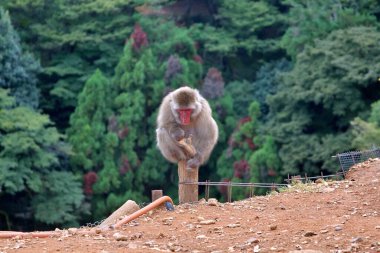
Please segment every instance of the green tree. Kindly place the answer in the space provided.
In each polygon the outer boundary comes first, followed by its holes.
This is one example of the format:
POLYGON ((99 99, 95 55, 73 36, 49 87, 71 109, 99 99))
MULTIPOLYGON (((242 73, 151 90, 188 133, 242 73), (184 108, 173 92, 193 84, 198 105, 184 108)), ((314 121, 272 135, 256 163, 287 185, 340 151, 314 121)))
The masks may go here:
POLYGON ((67 157, 69 149, 63 142, 63 136, 56 131, 47 115, 42 115, 27 107, 16 106, 14 99, 8 95, 4 89, 0 89, 0 195, 1 203, 0 208, 4 210, 8 215, 13 217, 15 213, 20 213, 27 217, 32 215, 32 219, 47 224, 76 225, 83 196, 80 183, 72 172, 64 168, 63 157, 67 157), (9 203, 11 196, 16 196, 17 201, 9 203))
POLYGON ((279 51, 279 40, 285 27, 284 18, 280 11, 282 4, 276 4, 261 0, 256 1, 248 0, 231 1, 225 0, 212 3, 213 7, 217 10, 211 22, 205 23, 195 23, 192 27, 192 35, 201 45, 206 64, 210 64, 215 66, 223 72, 227 81, 245 78, 254 79, 254 70, 262 60, 269 56, 274 57, 278 57, 279 51))
POLYGON ((10 90, 10 95, 15 97, 17 105, 27 106, 35 109, 38 105, 38 99, 39 93, 36 84, 37 80, 36 76, 40 68, 39 64, 30 54, 24 53, 21 47, 20 40, 10 21, 9 13, 5 11, 0 7, 0 88, 5 88, 10 90))
POLYGON ((353 146, 358 149, 368 149, 374 146, 380 146, 380 100, 371 105, 371 109, 370 116, 367 121, 364 120, 358 117, 354 119, 351 123, 353 127, 353 133, 355 137, 353 141, 353 146))
POLYGON ((193 85, 201 75, 202 66, 193 59, 195 52, 194 44, 184 29, 176 27, 173 23, 162 20, 158 23, 148 18, 142 17, 127 41, 122 55, 115 69, 115 74, 110 84, 97 72, 89 79, 79 99, 77 109, 72 118, 72 127, 69 134, 77 155, 73 162, 77 168, 81 168, 96 173, 88 177, 95 183, 90 191, 92 197, 94 218, 99 219, 103 218, 127 200, 132 199, 139 202, 147 201, 151 189, 158 187, 164 188, 165 192, 169 193, 177 186, 165 179, 174 177, 176 170, 168 170, 174 167, 164 160, 156 146, 155 130, 158 107, 163 97, 167 92, 184 84, 193 85))
POLYGON ((78 101, 78 106, 71 116, 70 123, 70 127, 68 130, 69 141, 72 146, 73 153, 72 158, 72 163, 77 170, 93 171, 100 166, 102 166, 106 143, 107 125, 112 128, 111 108, 108 107, 109 103, 110 83, 100 70, 96 70, 94 74, 86 82, 82 92, 79 94, 78 101))
POLYGON ((350 149, 352 135, 349 130, 350 122, 361 113, 369 112, 369 104, 379 99, 379 88, 377 80, 380 69, 380 51, 377 45, 380 38, 380 34, 375 27, 354 27, 349 29, 333 31, 326 39, 315 41, 315 46, 309 46, 301 53, 297 57, 295 65, 292 71, 285 75, 283 82, 277 94, 273 95, 268 100, 270 108, 270 122, 266 126, 270 135, 272 135, 279 146, 279 154, 283 165, 282 174, 306 173, 311 174, 319 173, 321 169, 326 172, 335 172, 336 166, 330 156, 350 149))
POLYGON ((77 101, 77 97, 87 80, 97 68, 101 69, 106 76, 112 76, 114 68, 117 63, 126 39, 132 31, 133 25, 134 4, 130 1, 118 0, 111 1, 97 0, 72 1, 58 0, 47 1, 43 0, 27 0, 23 1, 5 1, 5 5, 11 13, 17 28, 22 31, 23 39, 30 49, 40 56, 42 68, 39 85, 42 94, 41 101, 41 108, 48 113, 60 129, 64 129, 68 126, 70 114, 74 111, 77 101))
MULTIPOLYGON (((251 169, 248 162, 252 153, 258 148, 254 141, 257 136, 259 125, 260 108, 258 102, 252 102, 248 111, 248 115, 240 120, 231 135, 229 136, 227 149, 219 156, 217 163, 217 172, 223 181, 246 182, 252 181, 257 182, 257 180, 252 178, 251 169)), ((246 198, 249 191, 244 188, 234 190, 234 198, 246 198)), ((226 189, 221 188, 222 195, 226 195, 226 189)))
POLYGON ((305 1, 297 0, 284 1, 291 7, 287 16, 289 27, 282 38, 281 43, 282 47, 286 50, 289 55, 295 58, 297 54, 303 50, 306 45, 312 45, 314 40, 328 35, 331 31, 341 29, 350 28, 350 27, 363 25, 363 26, 376 24, 376 17, 373 15, 375 10, 380 7, 379 4, 372 0, 368 1, 364 0, 363 1, 351 0, 346 1, 322 0, 305 1))

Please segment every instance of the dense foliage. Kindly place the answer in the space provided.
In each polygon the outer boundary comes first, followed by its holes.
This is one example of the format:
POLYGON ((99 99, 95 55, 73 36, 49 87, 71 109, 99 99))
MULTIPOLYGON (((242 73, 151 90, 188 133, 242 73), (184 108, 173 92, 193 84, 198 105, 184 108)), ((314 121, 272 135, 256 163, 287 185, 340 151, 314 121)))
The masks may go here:
MULTIPOLYGON (((32 229, 53 225, 69 225, 79 222, 100 220, 130 198, 140 203, 149 201, 150 191, 159 188, 176 200, 177 182, 176 166, 165 161, 156 147, 155 131, 157 111, 161 100, 168 92, 185 84, 197 88, 209 101, 220 130, 218 143, 207 164, 200 169, 200 180, 247 182, 281 182, 286 175, 333 173, 340 167, 331 156, 354 148, 365 149, 380 144, 380 78, 380 33, 379 29, 380 5, 377 0, 273 0, 206 1, 88 0, 75 1, 57 0, 0 0, 0 223, 2 227, 32 229)), ((211 188, 213 196, 226 198, 227 188, 211 188)), ((234 189, 234 199, 248 196, 249 189, 234 189)), ((264 193, 264 189, 255 189, 258 194, 264 193)))

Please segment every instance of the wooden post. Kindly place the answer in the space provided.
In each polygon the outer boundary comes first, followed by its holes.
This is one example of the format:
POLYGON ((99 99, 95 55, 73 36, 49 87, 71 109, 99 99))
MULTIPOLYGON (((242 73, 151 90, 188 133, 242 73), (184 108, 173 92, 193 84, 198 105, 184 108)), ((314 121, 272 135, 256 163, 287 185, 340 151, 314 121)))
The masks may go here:
MULTIPOLYGON (((185 203, 194 202, 198 202, 198 174, 199 168, 189 169, 187 167, 186 161, 182 160, 178 162, 178 169, 179 183, 178 187, 179 201, 180 204, 185 203), (193 184, 184 184, 186 183, 195 183, 193 184)), ((191 138, 187 138, 180 141, 179 140, 179 144, 184 151, 188 157, 193 157, 196 153, 195 149, 192 145, 191 138)))
POLYGON ((186 161, 179 161, 178 166, 179 184, 178 188, 179 200, 179 204, 193 202, 197 202, 198 200, 198 185, 196 184, 184 184, 187 183, 197 183, 198 181, 198 168, 192 169, 187 169, 186 161))
POLYGON ((161 190, 152 190, 152 202, 153 202, 163 196, 163 191, 161 190))

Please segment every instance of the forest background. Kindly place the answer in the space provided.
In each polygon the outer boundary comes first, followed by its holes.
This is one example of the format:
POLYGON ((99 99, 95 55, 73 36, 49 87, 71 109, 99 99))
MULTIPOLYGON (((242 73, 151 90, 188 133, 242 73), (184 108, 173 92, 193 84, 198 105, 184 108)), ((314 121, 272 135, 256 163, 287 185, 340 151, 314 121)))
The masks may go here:
MULTIPOLYGON (((380 144, 380 3, 375 0, 182 0, 175 1, 120 0, 0 0, 0 230, 31 230, 75 226, 104 219, 129 198, 141 204, 148 203, 151 189, 163 189, 166 195, 176 198, 178 180, 176 166, 164 160, 157 149, 155 139, 155 122, 160 101, 168 92, 185 84, 197 88, 209 101, 220 130, 219 141, 208 163, 200 169, 200 181, 281 182, 288 175, 304 174, 311 175, 335 173, 340 167, 331 155, 355 149, 367 149, 380 144)), ((227 188, 212 188, 211 195, 224 199, 227 188)), ((233 199, 248 197, 248 191, 234 188, 233 199)), ((257 189, 257 194, 266 193, 257 189)))

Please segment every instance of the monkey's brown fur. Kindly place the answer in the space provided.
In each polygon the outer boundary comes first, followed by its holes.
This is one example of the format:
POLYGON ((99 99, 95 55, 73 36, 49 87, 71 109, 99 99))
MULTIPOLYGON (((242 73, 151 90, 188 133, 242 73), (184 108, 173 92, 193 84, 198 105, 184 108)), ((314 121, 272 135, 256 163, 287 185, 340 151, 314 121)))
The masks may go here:
POLYGON ((189 90, 185 90, 181 92, 178 92, 176 96, 177 103, 181 106, 187 106, 195 103, 195 98, 194 94, 188 91, 189 90))
POLYGON ((199 94, 198 90, 185 86, 171 92, 162 101, 157 119, 157 128, 156 132, 157 138, 157 144, 163 156, 171 162, 176 163, 180 160, 187 160, 187 166, 193 168, 198 167, 207 161, 218 139, 218 128, 216 123, 212 116, 211 109, 207 101, 199 94), (181 139, 191 137, 196 153, 194 157, 187 157, 178 142, 181 139), (182 125, 177 111, 184 108, 193 110, 191 116, 189 125, 182 125))

